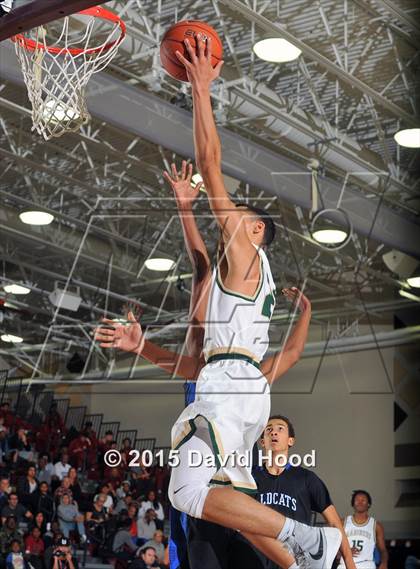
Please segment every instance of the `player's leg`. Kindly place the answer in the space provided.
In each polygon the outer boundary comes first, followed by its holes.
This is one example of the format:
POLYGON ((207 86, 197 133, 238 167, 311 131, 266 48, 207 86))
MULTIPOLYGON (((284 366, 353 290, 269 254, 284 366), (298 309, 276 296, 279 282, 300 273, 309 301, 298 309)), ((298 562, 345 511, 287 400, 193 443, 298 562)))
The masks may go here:
MULTIPOLYGON (((296 569, 297 566, 300 569, 306 569, 305 565, 301 566, 296 564, 294 558, 286 548, 283 562, 274 562, 267 558, 266 552, 271 553, 271 550, 265 547, 264 540, 266 539, 272 542, 269 538, 263 538, 259 540, 256 535, 251 537, 253 543, 251 544, 250 540, 246 539, 243 533, 237 532, 231 532, 235 534, 231 541, 229 549, 229 569, 296 569)), ((283 548, 284 546, 274 539, 276 546, 275 555, 280 554, 278 547, 279 543, 283 548)), ((249 537, 247 533, 246 537, 249 537)))
POLYGON ((206 498, 201 518, 235 529, 261 537, 271 538, 273 542, 263 541, 271 547, 275 557, 265 554, 274 561, 281 563, 284 553, 274 546, 274 540, 287 543, 294 551, 302 551, 308 553, 311 558, 311 567, 318 568, 327 568, 331 566, 341 543, 341 532, 335 528, 323 528, 311 527, 286 517, 262 504, 245 494, 229 488, 211 488, 206 498))
POLYGON ((228 548, 233 531, 222 526, 200 519, 190 517, 188 523, 188 558, 191 569, 232 569, 228 556, 228 548))
POLYGON ((268 558, 273 561, 282 569, 296 569, 294 568, 304 569, 308 566, 303 558, 303 555, 296 554, 294 555, 280 542, 277 539, 267 538, 263 536, 258 536, 254 534, 250 534, 244 533, 243 536, 268 558))
MULTIPOLYGON (((317 558, 321 555, 326 568, 331 564, 341 542, 341 535, 338 529, 332 528, 313 528, 290 519, 259 503, 249 496, 230 488, 209 488, 208 484, 217 471, 216 466, 209 466, 204 460, 197 467, 191 467, 191 452, 198 453, 203 457, 212 456, 212 450, 206 442, 198 436, 194 435, 179 447, 180 465, 172 469, 168 494, 172 504, 176 508, 192 516, 213 522, 229 528, 281 541, 285 541, 289 544, 297 543, 300 548, 317 558)), ((275 551, 272 542, 274 556, 273 561, 280 562, 285 558, 282 547, 275 551)))

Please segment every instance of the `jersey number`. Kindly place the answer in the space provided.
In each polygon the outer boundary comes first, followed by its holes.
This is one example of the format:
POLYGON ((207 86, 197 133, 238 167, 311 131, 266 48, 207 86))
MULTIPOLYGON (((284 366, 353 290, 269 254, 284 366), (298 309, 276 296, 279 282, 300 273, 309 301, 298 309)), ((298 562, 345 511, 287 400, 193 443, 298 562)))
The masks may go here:
POLYGON ((270 292, 265 298, 262 309, 262 315, 271 318, 272 314, 272 307, 274 306, 275 302, 274 295, 270 292))
POLYGON ((357 549, 358 552, 362 551, 363 547, 363 540, 352 540, 353 546, 352 544, 352 548, 357 549))

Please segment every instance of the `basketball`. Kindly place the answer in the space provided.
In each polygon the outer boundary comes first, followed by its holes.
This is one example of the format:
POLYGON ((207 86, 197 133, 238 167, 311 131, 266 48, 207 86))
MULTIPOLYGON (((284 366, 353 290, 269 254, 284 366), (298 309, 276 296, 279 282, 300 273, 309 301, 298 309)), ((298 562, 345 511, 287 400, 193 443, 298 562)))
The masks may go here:
POLYGON ((201 33, 204 38, 211 37, 212 42, 211 46, 212 52, 211 61, 214 68, 222 58, 223 49, 221 40, 216 31, 209 25, 200 21, 187 20, 176 23, 168 29, 162 40, 160 50, 160 56, 162 65, 170 76, 181 81, 188 81, 186 71, 184 66, 178 59, 175 52, 178 51, 188 59, 190 59, 184 43, 184 39, 188 38, 193 48, 196 48, 196 34, 201 33))

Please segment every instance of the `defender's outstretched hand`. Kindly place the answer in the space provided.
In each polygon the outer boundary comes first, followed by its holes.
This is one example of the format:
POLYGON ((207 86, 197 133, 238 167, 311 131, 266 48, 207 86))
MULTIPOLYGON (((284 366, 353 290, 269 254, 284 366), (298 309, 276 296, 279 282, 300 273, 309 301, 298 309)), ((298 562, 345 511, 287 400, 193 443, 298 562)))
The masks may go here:
POLYGON ((136 320, 132 312, 128 312, 128 325, 123 324, 103 317, 102 322, 108 326, 106 327, 99 327, 95 329, 94 339, 100 342, 100 346, 104 348, 114 348, 129 352, 135 352, 139 353, 142 351, 144 344, 144 338, 141 326, 136 320))
POLYGON ((193 165, 190 163, 187 168, 187 163, 184 159, 182 162, 181 172, 178 172, 175 163, 171 164, 172 177, 168 172, 164 171, 163 174, 165 178, 169 183, 174 191, 175 197, 179 206, 191 206, 197 197, 202 186, 202 182, 197 183, 194 187, 191 183, 192 179, 193 165))
POLYGON ((220 61, 213 69, 211 62, 211 37, 204 40, 202 34, 196 34, 196 48, 193 48, 187 37, 184 42, 190 58, 190 62, 178 51, 174 52, 186 69, 188 79, 193 86, 208 88, 212 81, 216 79, 219 75, 224 62, 220 61))
POLYGON ((297 305, 299 310, 303 312, 311 308, 311 304, 309 300, 300 290, 295 287, 287 288, 282 289, 282 293, 287 299, 293 303, 293 305, 297 305))

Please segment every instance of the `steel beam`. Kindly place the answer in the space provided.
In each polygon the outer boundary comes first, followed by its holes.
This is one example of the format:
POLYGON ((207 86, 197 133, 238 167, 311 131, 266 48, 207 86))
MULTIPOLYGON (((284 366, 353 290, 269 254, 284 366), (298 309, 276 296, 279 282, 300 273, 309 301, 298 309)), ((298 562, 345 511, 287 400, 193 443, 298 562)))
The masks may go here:
POLYGON ((270 33, 274 37, 281 37, 293 43, 297 48, 301 49, 302 53, 318 63, 335 76, 352 87, 357 88, 360 92, 368 95, 382 107, 386 109, 399 118, 402 118, 408 126, 418 127, 420 123, 420 117, 412 115, 391 101, 386 98, 374 89, 336 64, 330 59, 302 41, 284 27, 269 20, 252 9, 239 0, 219 0, 220 3, 224 4, 230 9, 239 12, 250 21, 255 23, 265 31, 270 33))
MULTIPOLYGON (((185 157, 194 157, 191 114, 151 94, 138 89, 104 73, 99 73, 91 79, 89 90, 97 96, 88 97, 89 111, 98 119, 169 149, 185 157)), ((281 147, 275 152, 242 137, 225 128, 218 128, 223 148, 223 171, 233 177, 275 195, 279 198, 307 209, 311 208, 309 188, 309 171, 281 154, 281 147)), ((355 231, 418 258, 420 255, 417 244, 420 240, 420 226, 414 221, 382 204, 379 212, 376 216, 377 198, 371 199, 349 187, 344 194, 342 205, 350 217, 355 231)), ((380 170, 372 165, 370 170, 364 170, 359 160, 352 160, 342 157, 340 169, 358 177, 362 168, 367 190, 376 191, 375 178, 381 175, 380 170)), ((329 176, 321 179, 324 207, 336 207, 342 186, 329 176)), ((12 50, 5 48, 2 63, 2 73, 11 80, 20 83, 22 79, 12 50)), ((300 119, 294 125, 303 146, 315 137, 314 132, 302 132, 300 119)), ((325 160, 338 162, 338 154, 329 148, 325 160)), ((293 119, 284 112, 284 123, 293 119)))
POLYGON ((377 0, 377 2, 391 14, 391 15, 399 20, 413 31, 414 33, 419 34, 420 32, 420 28, 418 20, 411 16, 398 6, 391 0, 377 0))
MULTIPOLYGON (((387 22, 387 26, 397 35, 406 42, 419 50, 420 50, 420 39, 411 34, 408 33, 390 22, 387 22)), ((383 18, 383 14, 378 10, 366 0, 352 0, 352 2, 360 7, 364 10, 369 14, 375 18, 383 18)))

